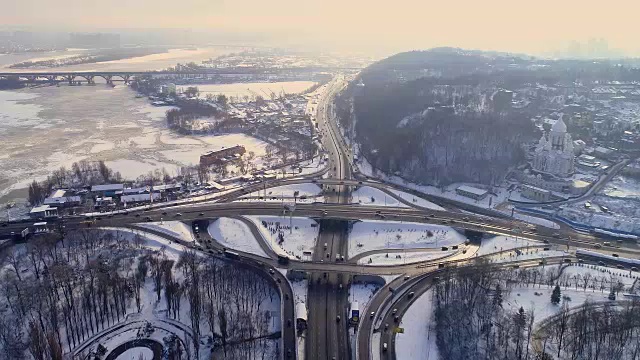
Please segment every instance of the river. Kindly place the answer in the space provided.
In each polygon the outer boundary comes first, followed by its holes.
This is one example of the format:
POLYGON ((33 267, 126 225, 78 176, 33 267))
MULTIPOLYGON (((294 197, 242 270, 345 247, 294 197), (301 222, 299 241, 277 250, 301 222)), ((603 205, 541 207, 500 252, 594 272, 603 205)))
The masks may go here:
POLYGON ((198 163, 200 153, 242 143, 259 156, 263 154, 266 143, 242 134, 190 136, 179 135, 167 129, 164 117, 167 107, 154 107, 144 98, 136 98, 134 92, 126 86, 109 87, 102 85, 46 87, 13 91, 0 91, 0 181, 0 204, 25 198, 27 185, 32 181, 45 179, 52 171, 63 166, 69 168, 73 162, 84 160, 96 161, 103 160, 126 178, 134 179, 156 169, 164 168, 173 175, 179 167, 198 163))

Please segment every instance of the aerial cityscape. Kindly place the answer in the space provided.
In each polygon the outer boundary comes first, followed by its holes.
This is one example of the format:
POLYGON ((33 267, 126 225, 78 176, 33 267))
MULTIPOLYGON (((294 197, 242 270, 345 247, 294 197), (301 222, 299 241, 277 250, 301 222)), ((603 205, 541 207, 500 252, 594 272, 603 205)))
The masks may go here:
POLYGON ((179 5, 162 0, 132 4, 34 0, 7 5, 0 17, 0 244, 0 360, 287 360, 469 360, 640 360, 640 48, 624 26, 640 8, 635 4, 558 4, 543 0, 538 4, 516 5, 500 0, 478 3, 427 5, 411 0, 393 4, 328 1, 324 4, 186 1, 179 5), (532 26, 530 19, 544 16, 548 23, 532 26))

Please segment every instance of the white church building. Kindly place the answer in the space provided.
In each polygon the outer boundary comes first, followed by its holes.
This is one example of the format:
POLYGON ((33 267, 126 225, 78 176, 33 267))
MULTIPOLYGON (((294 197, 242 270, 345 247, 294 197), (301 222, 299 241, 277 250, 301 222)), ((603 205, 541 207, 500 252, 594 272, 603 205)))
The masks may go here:
POLYGON ((554 123, 549 133, 544 133, 539 141, 534 153, 533 164, 533 169, 538 172, 553 175, 559 177, 567 177, 573 174, 575 169, 575 155, 571 135, 567 133, 567 127, 561 117, 554 123))

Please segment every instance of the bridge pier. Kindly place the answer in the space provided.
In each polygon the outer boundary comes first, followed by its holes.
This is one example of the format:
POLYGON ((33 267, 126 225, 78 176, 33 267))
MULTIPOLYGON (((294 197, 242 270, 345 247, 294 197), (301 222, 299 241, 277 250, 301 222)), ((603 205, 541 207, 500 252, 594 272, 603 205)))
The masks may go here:
POLYGON ((68 76, 64 76, 64 78, 67 82, 68 80, 69 85, 73 85, 74 84, 75 76, 76 75, 66 75, 68 76))
POLYGON ((112 75, 111 77, 111 75, 107 75, 105 76, 104 76, 107 85, 113 85, 112 75))
POLYGON ((94 85, 95 84, 94 77, 95 76, 85 76, 85 80, 86 79, 88 84, 90 85, 94 85))
POLYGON ((131 79, 130 80, 131 76, 129 75, 123 75, 122 77, 124 81, 124 84, 127 85, 130 83, 131 79))

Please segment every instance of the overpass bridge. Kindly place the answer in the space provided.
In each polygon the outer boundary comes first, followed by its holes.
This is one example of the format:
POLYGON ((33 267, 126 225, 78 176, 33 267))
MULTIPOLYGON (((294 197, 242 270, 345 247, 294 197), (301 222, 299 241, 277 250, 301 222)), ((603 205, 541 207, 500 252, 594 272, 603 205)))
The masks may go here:
POLYGON ((20 71, 0 72, 0 79, 12 79, 22 81, 27 83, 46 82, 54 83, 61 82, 68 82, 71 84, 79 82, 85 82, 89 84, 94 84, 96 78, 101 78, 105 80, 107 84, 112 84, 115 82, 122 82, 127 84, 137 77, 145 76, 160 77, 166 77, 178 79, 208 79, 217 77, 245 75, 273 75, 333 72, 343 70, 356 70, 352 68, 326 67, 306 67, 284 68, 236 68, 210 69, 187 71, 92 71, 51 71, 47 70, 27 71, 20 71))

